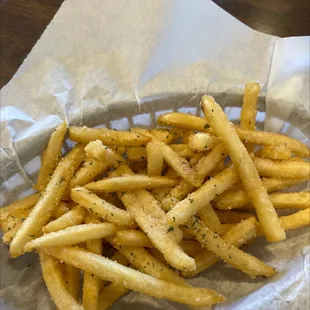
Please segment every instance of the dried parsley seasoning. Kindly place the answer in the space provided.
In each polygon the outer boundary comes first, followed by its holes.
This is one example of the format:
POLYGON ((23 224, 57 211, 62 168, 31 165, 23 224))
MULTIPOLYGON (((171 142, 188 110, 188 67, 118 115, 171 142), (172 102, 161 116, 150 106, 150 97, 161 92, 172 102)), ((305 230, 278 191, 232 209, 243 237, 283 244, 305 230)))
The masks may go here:
POLYGON ((167 233, 174 231, 174 227, 172 226, 170 226, 167 231, 167 233))

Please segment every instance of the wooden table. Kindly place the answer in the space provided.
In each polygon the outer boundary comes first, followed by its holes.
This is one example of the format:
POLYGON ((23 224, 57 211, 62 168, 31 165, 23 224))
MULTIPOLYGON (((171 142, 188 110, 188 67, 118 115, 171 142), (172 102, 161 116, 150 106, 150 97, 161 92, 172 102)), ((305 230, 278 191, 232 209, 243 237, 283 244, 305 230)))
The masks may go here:
MULTIPOLYGON (((1 7, 0 26, 0 42, 1 46, 0 55, 0 88, 2 88, 11 78, 32 48, 61 5, 64 0, 0 0, 1 7)), ((261 0, 257 1, 251 0, 212 0, 238 19, 256 30, 282 37, 291 36, 309 35, 310 29, 310 11, 309 0, 261 0)))

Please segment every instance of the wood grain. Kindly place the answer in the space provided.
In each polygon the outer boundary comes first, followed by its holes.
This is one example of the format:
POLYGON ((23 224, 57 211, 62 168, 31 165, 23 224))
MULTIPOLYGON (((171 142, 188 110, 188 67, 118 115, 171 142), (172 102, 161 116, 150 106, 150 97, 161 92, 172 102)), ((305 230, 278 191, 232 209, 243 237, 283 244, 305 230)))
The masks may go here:
MULTIPOLYGON (((65 0, 0 0, 1 7, 0 16, 0 87, 2 88, 12 77, 25 58, 37 41, 63 2, 65 0)), ((261 0, 257 1, 241 0, 212 0, 217 4, 232 15, 254 29, 267 33, 283 37, 290 36, 309 35, 310 29, 310 4, 309 0, 261 0)))

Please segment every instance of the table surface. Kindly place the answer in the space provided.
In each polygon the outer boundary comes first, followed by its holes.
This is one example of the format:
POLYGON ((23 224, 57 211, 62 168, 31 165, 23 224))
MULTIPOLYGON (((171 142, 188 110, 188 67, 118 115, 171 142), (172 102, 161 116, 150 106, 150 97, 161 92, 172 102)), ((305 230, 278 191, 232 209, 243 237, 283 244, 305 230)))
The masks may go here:
MULTIPOLYGON (((7 84, 41 35, 61 5, 64 0, 0 0, 1 7, 0 24, 0 88, 7 84)), ((218 5, 244 23, 256 30, 281 37, 309 35, 310 29, 310 4, 309 0, 262 0, 258 1, 240 0, 212 0, 218 5)))

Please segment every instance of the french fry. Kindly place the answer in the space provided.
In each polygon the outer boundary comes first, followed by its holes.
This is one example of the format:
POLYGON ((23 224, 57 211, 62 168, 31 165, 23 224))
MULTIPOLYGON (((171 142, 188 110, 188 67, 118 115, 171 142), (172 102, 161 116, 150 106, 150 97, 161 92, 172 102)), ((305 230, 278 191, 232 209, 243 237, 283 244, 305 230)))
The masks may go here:
POLYGON ((253 162, 260 176, 279 178, 290 178, 297 179, 304 178, 310 179, 310 162, 296 161, 289 160, 285 161, 273 161, 269 159, 259 158, 253 158, 253 162))
POLYGON ((132 215, 128 212, 124 210, 118 208, 89 191, 82 187, 81 187, 71 189, 71 197, 75 202, 79 204, 85 208, 89 211, 94 213, 95 215, 104 219, 105 220, 118 225, 132 225, 134 220, 132 215))
POLYGON ((13 229, 17 224, 21 224, 27 217, 30 214, 31 210, 32 209, 27 209, 25 210, 17 211, 10 213, 7 218, 6 218, 0 222, 0 226, 2 231, 6 233, 13 229))
POLYGON ((228 263, 235 268, 240 270, 252 277, 256 277, 260 276, 269 277, 273 276, 275 274, 275 270, 261 261, 255 257, 244 252, 239 249, 223 239, 217 234, 213 232, 208 228, 199 220, 195 217, 192 217, 187 223, 186 225, 196 240, 200 242, 203 247, 204 247, 228 263))
MULTIPOLYGON (((280 219, 282 225, 285 230, 292 230, 308 226, 310 225, 310 208, 307 208, 286 216, 281 216, 280 219)), ((260 236, 264 236, 264 234, 260 225, 258 225, 257 230, 257 235, 260 236)))
POLYGON ((174 151, 180 156, 186 158, 194 157, 195 153, 187 144, 170 144, 169 146, 171 147, 173 151, 174 151))
POLYGON ((94 158, 105 163, 109 166, 116 168, 118 167, 120 163, 125 162, 124 158, 110 148, 104 145, 100 140, 95 140, 97 141, 92 141, 88 143, 84 149, 88 157, 94 158))
MULTIPOLYGON (((97 310, 99 302, 99 296, 102 280, 93 274, 85 272, 84 271, 83 294, 83 305, 85 310, 97 310)), ((93 240, 86 240, 86 250, 87 250, 98 255, 102 255, 102 239, 95 239, 93 240)), ((85 224, 95 223, 99 223, 97 217, 92 214, 87 214, 85 218, 85 224)))
POLYGON ((147 159, 147 155, 146 148, 144 147, 132 147, 127 149, 127 158, 129 161, 138 162, 144 161, 147 159))
POLYGON ((293 192, 288 193, 274 192, 269 195, 271 201, 276 209, 288 208, 305 209, 310 207, 310 192, 301 192, 291 193, 293 192))
POLYGON ((172 126, 180 128, 190 129, 197 130, 205 132, 208 131, 209 126, 206 119, 199 117, 193 115, 175 112, 164 114, 163 114, 158 117, 157 122, 158 124, 163 125, 172 126))
MULTIPOLYGON (((214 200, 214 206, 218 209, 223 210, 227 210, 245 207, 250 201, 247 194, 243 188, 233 188, 226 191, 214 200)), ((267 178, 263 178, 262 181, 264 187, 266 188, 267 192, 270 192, 284 189, 296 185, 305 181, 305 179, 285 179, 267 178)))
POLYGON ((45 247, 49 247, 68 246, 73 245, 90 240, 103 238, 108 237, 115 234, 120 228, 114 224, 110 223, 101 223, 99 224, 83 224, 72 226, 62 230, 46 234, 29 242, 25 246, 25 251, 28 252, 32 251, 34 249, 45 247))
POLYGON ((63 215, 68 212, 71 206, 70 207, 70 202, 69 204, 63 201, 61 201, 57 206, 53 212, 52 215, 52 217, 57 219, 58 218, 62 216, 63 215))
POLYGON ((168 299, 178 302, 194 306, 204 306, 224 301, 224 297, 213 291, 208 289, 185 287, 174 284, 161 280, 155 278, 140 272, 121 265, 101 256, 79 249, 71 247, 65 248, 55 247, 44 249, 44 252, 78 268, 94 274, 103 279, 106 280, 117 283, 121 283, 129 289, 143 293, 153 297, 168 299))
MULTIPOLYGON (((256 221, 253 217, 245 220, 234 226, 222 237, 224 241, 236 247, 239 247, 256 236, 256 221)), ((193 272, 182 272, 183 276, 188 277, 192 277, 203 271, 211 266, 216 263, 219 259, 216 254, 214 254, 205 248, 203 251, 199 253, 195 256, 196 268, 193 272)))
POLYGON ((282 228, 277 214, 270 200, 267 192, 261 181, 250 156, 239 138, 235 130, 231 125, 225 114, 219 105, 215 102, 213 98, 208 96, 203 96, 201 105, 203 112, 211 126, 219 137, 222 139, 233 162, 250 199, 256 211, 260 223, 269 242, 277 242, 285 239, 286 237, 284 229, 282 228))
POLYGON ((66 288, 61 272, 57 264, 57 260, 51 256, 48 255, 40 251, 39 253, 42 272, 43 277, 48 290, 51 296, 53 301, 59 310, 61 309, 83 310, 83 308, 71 295, 66 288))
POLYGON ((290 159, 292 155, 291 151, 287 146, 283 145, 279 145, 277 146, 266 146, 258 150, 255 154, 256 157, 265 158, 275 160, 288 160, 290 159))
MULTIPOLYGON (((251 130, 255 130, 256 126, 256 120, 257 108, 258 98, 260 90, 260 86, 259 84, 254 82, 249 82, 251 83, 247 83, 245 87, 243 99, 243 103, 240 116, 240 128, 243 129, 251 130)), ((246 147, 249 153, 252 153, 254 150, 254 145, 248 144, 247 143, 246 147)))
POLYGON ((116 193, 107 193, 103 192, 101 193, 97 193, 97 196, 113 205, 117 207, 117 208, 124 209, 124 207, 121 201, 117 198, 116 193))
POLYGON ((182 240, 180 244, 186 254, 192 257, 194 257, 203 250, 203 249, 200 244, 200 243, 194 240, 182 240))
POLYGON ((215 232, 219 233, 221 230, 221 223, 211 204, 209 203, 198 211, 197 214, 202 222, 210 229, 215 232))
POLYGON ((63 196, 70 180, 76 170, 84 159, 85 155, 82 145, 77 145, 62 159, 56 168, 47 186, 40 199, 21 226, 11 243, 10 248, 11 257, 16 257, 23 254, 25 244, 36 236, 47 222, 63 196))
POLYGON ((65 264, 63 274, 63 278, 66 279, 66 283, 65 284, 68 291, 75 300, 78 300, 78 295, 80 287, 80 270, 70 265, 65 264))
POLYGON ((167 266, 169 266, 166 260, 165 259, 165 258, 161 252, 155 248, 149 248, 148 250, 151 255, 157 260, 163 264, 167 266))
POLYGON ((50 222, 42 228, 43 233, 48 233, 61 230, 71 226, 82 224, 84 221, 85 209, 79 206, 69 211, 65 214, 57 219, 51 222, 50 222))
POLYGON ((113 130, 105 128, 89 128, 85 126, 83 127, 70 126, 69 131, 70 138, 71 140, 79 143, 86 144, 92 141, 99 140, 103 142, 103 144, 110 146, 139 146, 147 144, 150 140, 150 138, 141 134, 139 134, 127 131, 121 131, 113 130))
POLYGON ((42 159, 41 167, 39 171, 37 182, 35 186, 38 191, 43 191, 46 187, 50 179, 50 178, 54 171, 61 158, 61 151, 64 139, 67 129, 67 123, 63 123, 52 133, 47 147, 43 154, 42 159))
POLYGON ((156 143, 160 146, 164 159, 178 174, 181 178, 185 179, 187 182, 196 187, 200 186, 200 181, 197 176, 195 170, 191 168, 187 160, 183 158, 180 156, 167 145, 161 142, 157 141, 156 143))
POLYGON ((2 241, 6 244, 10 244, 13 239, 14 238, 22 223, 22 221, 21 221, 17 223, 16 224, 12 229, 11 229, 5 232, 5 233, 2 238, 2 241))
POLYGON ((170 134, 168 130, 162 129, 156 129, 150 130, 139 128, 133 127, 135 128, 131 128, 131 132, 138 133, 148 137, 152 139, 154 138, 164 143, 169 143, 173 140, 173 136, 170 134))
POLYGON ((185 223, 200 209, 205 206, 212 200, 226 190, 238 182, 239 178, 235 170, 236 169, 228 168, 210 180, 206 182, 197 190, 189 195, 183 200, 174 206, 174 208, 169 211, 166 216, 167 222, 173 225, 181 225, 185 223))
POLYGON ((151 142, 146 146, 147 158, 147 170, 148 174, 150 177, 155 176, 160 176, 162 172, 163 168, 163 156, 160 147, 155 143, 151 142))
POLYGON ((144 247, 150 248, 154 247, 150 240, 143 232, 135 230, 121 230, 116 233, 116 235, 113 240, 114 243, 123 247, 131 247, 129 246, 144 247))
POLYGON ((251 217, 256 217, 252 214, 243 212, 225 211, 216 210, 215 212, 217 215, 219 219, 222 224, 227 224, 231 223, 235 224, 247 219, 251 217))
POLYGON ((220 139, 210 134, 206 133, 196 133, 194 134, 190 135, 188 145, 193 151, 198 152, 203 152, 212 150, 216 146, 221 143, 220 139))

